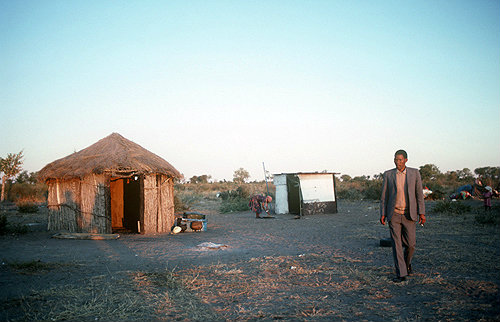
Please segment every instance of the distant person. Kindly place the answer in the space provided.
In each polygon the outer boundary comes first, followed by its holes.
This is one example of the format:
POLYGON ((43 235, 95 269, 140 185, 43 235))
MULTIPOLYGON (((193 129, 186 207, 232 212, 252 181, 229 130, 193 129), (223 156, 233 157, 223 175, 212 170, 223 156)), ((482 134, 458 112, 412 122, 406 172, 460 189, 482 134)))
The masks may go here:
POLYGON ((484 207, 485 211, 487 211, 491 210, 491 201, 493 194, 493 189, 489 186, 487 186, 485 187, 486 191, 482 194, 484 201, 484 207))
POLYGON ((272 201, 272 197, 270 196, 259 195, 255 195, 251 197, 249 204, 250 209, 254 212, 256 213, 256 218, 261 218, 260 215, 264 210, 267 214, 268 212, 268 204, 272 201))
POLYGON ((418 222, 422 225, 426 222, 424 198, 420 173, 417 169, 406 167, 406 163, 408 160, 406 151, 402 150, 398 150, 395 154, 394 161, 396 168, 386 171, 383 176, 383 182, 380 206, 380 223, 385 226, 386 220, 389 224, 396 275, 392 282, 398 283, 406 280, 406 276, 413 274, 411 265, 416 243, 416 223, 418 222))

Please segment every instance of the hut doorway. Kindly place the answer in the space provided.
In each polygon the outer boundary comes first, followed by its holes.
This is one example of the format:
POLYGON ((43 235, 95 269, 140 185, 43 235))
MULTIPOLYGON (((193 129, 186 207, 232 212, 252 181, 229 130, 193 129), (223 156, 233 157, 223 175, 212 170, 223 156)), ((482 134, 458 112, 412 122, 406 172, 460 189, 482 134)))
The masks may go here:
POLYGON ((133 177, 129 178, 112 178, 110 184, 112 229, 112 230, 117 231, 138 233, 138 221, 140 221, 141 201, 140 191, 141 193, 140 177, 133 177))

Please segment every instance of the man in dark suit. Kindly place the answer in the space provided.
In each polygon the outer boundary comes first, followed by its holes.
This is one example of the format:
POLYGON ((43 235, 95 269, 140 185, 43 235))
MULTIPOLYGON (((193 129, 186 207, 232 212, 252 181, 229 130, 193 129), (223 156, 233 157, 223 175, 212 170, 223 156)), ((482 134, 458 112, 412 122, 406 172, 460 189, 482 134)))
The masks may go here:
POLYGON ((425 222, 425 208, 421 177, 418 169, 405 167, 408 160, 407 153, 403 150, 398 150, 395 154, 394 161, 396 168, 386 171, 383 176, 383 182, 380 207, 380 221, 383 226, 387 222, 389 223, 394 261, 397 277, 392 280, 397 283, 407 280, 406 276, 412 274, 411 262, 415 250, 416 240, 416 226, 417 220, 422 226, 425 222))

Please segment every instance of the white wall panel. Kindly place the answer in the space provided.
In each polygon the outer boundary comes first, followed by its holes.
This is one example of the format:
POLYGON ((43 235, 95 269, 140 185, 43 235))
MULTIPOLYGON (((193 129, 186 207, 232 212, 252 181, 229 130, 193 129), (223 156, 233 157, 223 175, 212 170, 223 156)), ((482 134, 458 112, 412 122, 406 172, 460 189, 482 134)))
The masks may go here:
POLYGON ((330 202, 335 201, 334 188, 334 181, 333 174, 298 174, 304 203, 319 202, 330 202))

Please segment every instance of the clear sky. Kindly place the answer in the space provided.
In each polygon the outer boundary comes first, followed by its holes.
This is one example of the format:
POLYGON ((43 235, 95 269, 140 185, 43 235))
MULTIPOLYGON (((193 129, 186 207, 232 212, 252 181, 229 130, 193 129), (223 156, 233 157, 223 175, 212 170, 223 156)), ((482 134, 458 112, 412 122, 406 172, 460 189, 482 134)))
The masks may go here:
POLYGON ((117 132, 167 160, 188 178, 206 173, 217 179, 231 179, 235 170, 242 167, 249 171, 253 180, 263 180, 262 161, 271 173, 318 171, 327 170, 353 176, 377 174, 393 166, 393 154, 398 148, 406 149, 409 155, 408 166, 418 167, 431 162, 442 171, 500 165, 500 1, 470 0, 395 1, 383 0, 336 1, 332 0, 194 1, 26 1, 0 0, 0 157, 24 150, 26 171, 37 171, 50 162, 87 147, 113 132, 117 132))

